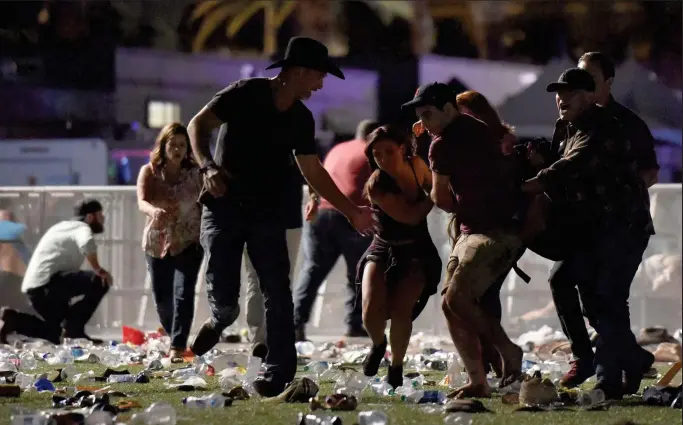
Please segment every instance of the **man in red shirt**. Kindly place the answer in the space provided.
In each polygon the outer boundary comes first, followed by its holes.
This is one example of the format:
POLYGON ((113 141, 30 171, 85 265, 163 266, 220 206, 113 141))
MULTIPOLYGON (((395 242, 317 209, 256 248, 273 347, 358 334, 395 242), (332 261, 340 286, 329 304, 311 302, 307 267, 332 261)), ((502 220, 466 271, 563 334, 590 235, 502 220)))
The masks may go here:
MULTIPOLYGON (((319 288, 341 255, 347 263, 347 281, 348 295, 346 303, 347 316, 346 320, 347 330, 346 337, 366 337, 367 333, 362 324, 361 300, 356 298, 356 267, 359 260, 370 244, 371 238, 362 236, 351 226, 346 218, 325 199, 321 199, 314 192, 310 192, 311 198, 306 207, 306 222, 302 233, 303 256, 303 264, 294 293, 294 321, 297 342, 306 340, 305 326, 310 317, 311 309, 319 288)), ((332 148, 326 157, 323 165, 341 192, 357 205, 368 205, 362 194, 364 185, 371 173, 365 152, 367 136, 380 126, 375 122, 364 120, 357 126, 356 139, 341 143, 332 148)))
POLYGON ((458 391, 462 396, 485 397, 490 395, 481 353, 481 341, 492 343, 500 353, 504 363, 502 386, 509 384, 521 375, 522 350, 509 339, 499 321, 481 308, 480 299, 491 285, 508 272, 523 245, 515 230, 516 192, 515 181, 505 165, 499 141, 484 123, 457 110, 455 92, 444 83, 430 83, 419 88, 413 100, 403 106, 413 108, 422 125, 432 137, 429 155, 433 177, 432 199, 439 208, 455 214, 460 225, 460 234, 455 243, 448 262, 442 304, 451 335, 469 374, 470 382, 458 391))

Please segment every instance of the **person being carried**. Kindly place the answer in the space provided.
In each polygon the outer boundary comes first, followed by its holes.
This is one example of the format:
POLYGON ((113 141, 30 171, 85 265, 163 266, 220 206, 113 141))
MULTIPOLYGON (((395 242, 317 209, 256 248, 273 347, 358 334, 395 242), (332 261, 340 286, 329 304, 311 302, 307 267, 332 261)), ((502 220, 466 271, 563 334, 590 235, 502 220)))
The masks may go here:
POLYGON ((294 342, 293 305, 289 279, 290 264, 288 254, 281 192, 287 189, 286 171, 293 154, 304 177, 310 186, 343 214, 358 231, 366 231, 371 225, 370 209, 356 205, 340 192, 316 155, 314 117, 302 101, 323 87, 323 81, 328 72, 343 79, 343 73, 329 58, 327 48, 316 40, 304 37, 295 37, 290 40, 284 59, 267 68, 283 68, 275 78, 251 78, 237 81, 218 93, 191 121, 188 127, 192 148, 204 177, 205 192, 200 198, 203 204, 200 240, 205 252, 206 264, 205 278, 211 315, 201 328, 191 346, 193 353, 201 356, 215 346, 222 331, 233 323, 239 315, 239 291, 242 257, 245 244, 263 293, 266 312, 266 337, 268 370, 254 382, 254 388, 260 395, 268 397, 278 395, 295 376, 297 360, 294 342), (214 161, 209 148, 210 134, 216 127, 220 128, 214 161))
POLYGON ((414 110, 422 125, 433 137, 429 155, 433 177, 432 199, 439 208, 455 214, 460 225, 460 234, 457 238, 447 265, 442 304, 452 338, 465 364, 469 377, 469 383, 454 392, 461 396, 484 397, 491 396, 482 359, 482 349, 480 341, 489 342, 497 349, 503 360, 502 386, 508 385, 521 375, 522 350, 510 340, 498 319, 487 312, 480 303, 481 298, 494 283, 510 269, 523 245, 517 234, 515 218, 517 211, 516 199, 518 191, 510 167, 506 166, 499 140, 486 124, 458 110, 455 92, 444 83, 430 83, 419 88, 413 100, 402 106, 414 110))
POLYGON ((149 271, 156 307, 163 329, 171 338, 170 359, 181 359, 185 351, 194 316, 195 288, 203 254, 199 241, 200 209, 197 201, 202 185, 201 177, 192 156, 186 127, 178 123, 167 124, 160 132, 150 155, 150 162, 142 167, 139 173, 137 184, 138 207, 148 218, 142 235, 142 244, 149 271))
POLYGON ((8 334, 16 333, 27 337, 43 339, 59 345, 62 338, 83 338, 99 345, 103 340, 92 338, 85 333, 85 326, 92 316, 112 284, 112 276, 99 263, 94 235, 104 232, 104 217, 101 204, 95 200, 85 200, 75 206, 75 218, 57 223, 47 230, 36 247, 27 267, 22 284, 22 292, 27 294, 30 304, 41 317, 6 308, 0 310, 0 343, 7 343, 8 334), (85 258, 93 270, 80 270, 85 258), (72 304, 70 300, 80 296, 84 297, 72 304))
MULTIPOLYGON (((305 326, 310 317, 312 307, 320 287, 340 256, 344 257, 347 268, 347 280, 348 295, 346 303, 347 337, 368 337, 362 323, 361 300, 357 297, 356 272, 357 264, 370 243, 371 238, 361 235, 349 224, 347 219, 325 199, 321 199, 315 192, 309 189, 310 197, 305 209, 305 219, 303 238, 303 263, 295 289, 294 302, 296 341, 306 341, 305 326)), ((368 203, 363 196, 363 189, 371 173, 365 154, 366 141, 370 133, 378 127, 378 123, 365 119, 358 125, 355 139, 335 145, 326 156, 323 165, 342 192, 356 204, 361 205, 368 203)))
POLYGON ((392 126, 384 126, 374 131, 368 138, 366 154, 373 172, 366 185, 365 193, 372 205, 374 224, 374 237, 370 246, 359 262, 357 282, 362 285, 363 323, 373 342, 373 346, 363 365, 365 376, 375 376, 386 352, 387 342, 385 331, 387 320, 391 320, 390 336, 392 359, 388 374, 388 383, 395 388, 402 385, 404 358, 412 331, 412 322, 421 311, 416 311, 418 301, 435 293, 441 277, 441 260, 428 232, 426 217, 434 205, 426 192, 431 191, 431 174, 425 162, 415 154, 413 143, 407 134, 392 126))

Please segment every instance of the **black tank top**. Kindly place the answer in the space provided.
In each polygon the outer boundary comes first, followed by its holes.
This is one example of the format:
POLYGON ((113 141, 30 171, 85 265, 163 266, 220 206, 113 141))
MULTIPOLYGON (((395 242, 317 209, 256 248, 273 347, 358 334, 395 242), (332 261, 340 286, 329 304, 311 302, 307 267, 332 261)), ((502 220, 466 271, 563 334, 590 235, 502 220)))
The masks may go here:
MULTIPOLYGON (((375 235, 386 241, 402 241, 419 239, 429 234, 427 224, 426 218, 416 225, 412 225, 399 222, 395 220, 386 213, 376 204, 372 203, 372 210, 374 222, 374 231, 375 235)), ((410 164, 418 189, 418 193, 416 199, 408 202, 411 205, 416 205, 425 199, 426 195, 420 184, 411 161, 410 164)))

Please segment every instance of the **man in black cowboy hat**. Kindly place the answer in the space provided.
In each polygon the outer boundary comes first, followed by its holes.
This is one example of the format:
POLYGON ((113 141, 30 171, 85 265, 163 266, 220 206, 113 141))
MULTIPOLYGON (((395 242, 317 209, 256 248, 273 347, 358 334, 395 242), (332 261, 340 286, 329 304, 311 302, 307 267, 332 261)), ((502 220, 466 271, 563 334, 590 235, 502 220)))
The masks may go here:
POLYGON ((323 87, 323 79, 329 73, 343 80, 344 74, 330 59, 324 45, 310 38, 296 37, 290 40, 284 59, 273 64, 267 68, 283 68, 275 78, 251 78, 237 81, 218 93, 191 121, 188 127, 193 151, 203 172, 205 193, 200 199, 203 204, 201 239, 207 262, 205 278, 212 316, 201 328, 191 347, 195 355, 203 355, 217 343, 222 330, 233 323, 239 315, 239 292, 241 261, 244 245, 258 276, 265 300, 266 318, 267 372, 253 384, 262 396, 276 396, 293 378, 296 371, 296 354, 294 343, 293 305, 289 279, 289 262, 280 193, 287 189, 288 179, 284 177, 293 155, 304 177, 312 188, 346 216, 357 230, 364 232, 372 225, 369 209, 355 205, 341 193, 321 164, 315 150, 315 126, 312 114, 302 101, 323 87), (220 126, 215 158, 210 154, 209 141, 212 130, 220 126))
POLYGON ((62 337, 88 339, 95 343, 102 343, 101 340, 90 338, 85 332, 85 326, 112 284, 112 276, 99 265, 94 234, 102 233, 104 229, 104 217, 101 204, 95 200, 85 200, 75 206, 75 217, 58 223, 48 229, 40 240, 31 257, 22 281, 22 292, 26 294, 33 308, 41 317, 5 308, 0 309, 0 344, 7 343, 6 336, 15 333, 34 338, 44 339, 58 345, 62 337), (84 257, 93 270, 80 270, 84 257), (81 300, 71 303, 72 300, 81 296, 81 300))

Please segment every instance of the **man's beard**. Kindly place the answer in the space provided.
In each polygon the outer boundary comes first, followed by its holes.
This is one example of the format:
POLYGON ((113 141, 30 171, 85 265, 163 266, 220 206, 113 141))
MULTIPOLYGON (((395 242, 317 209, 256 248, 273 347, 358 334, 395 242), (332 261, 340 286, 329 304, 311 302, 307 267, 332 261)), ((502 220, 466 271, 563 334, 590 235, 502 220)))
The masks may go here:
POLYGON ((89 227, 90 227, 93 234, 98 234, 103 233, 104 229, 103 224, 97 221, 93 221, 95 222, 89 223, 89 227))

